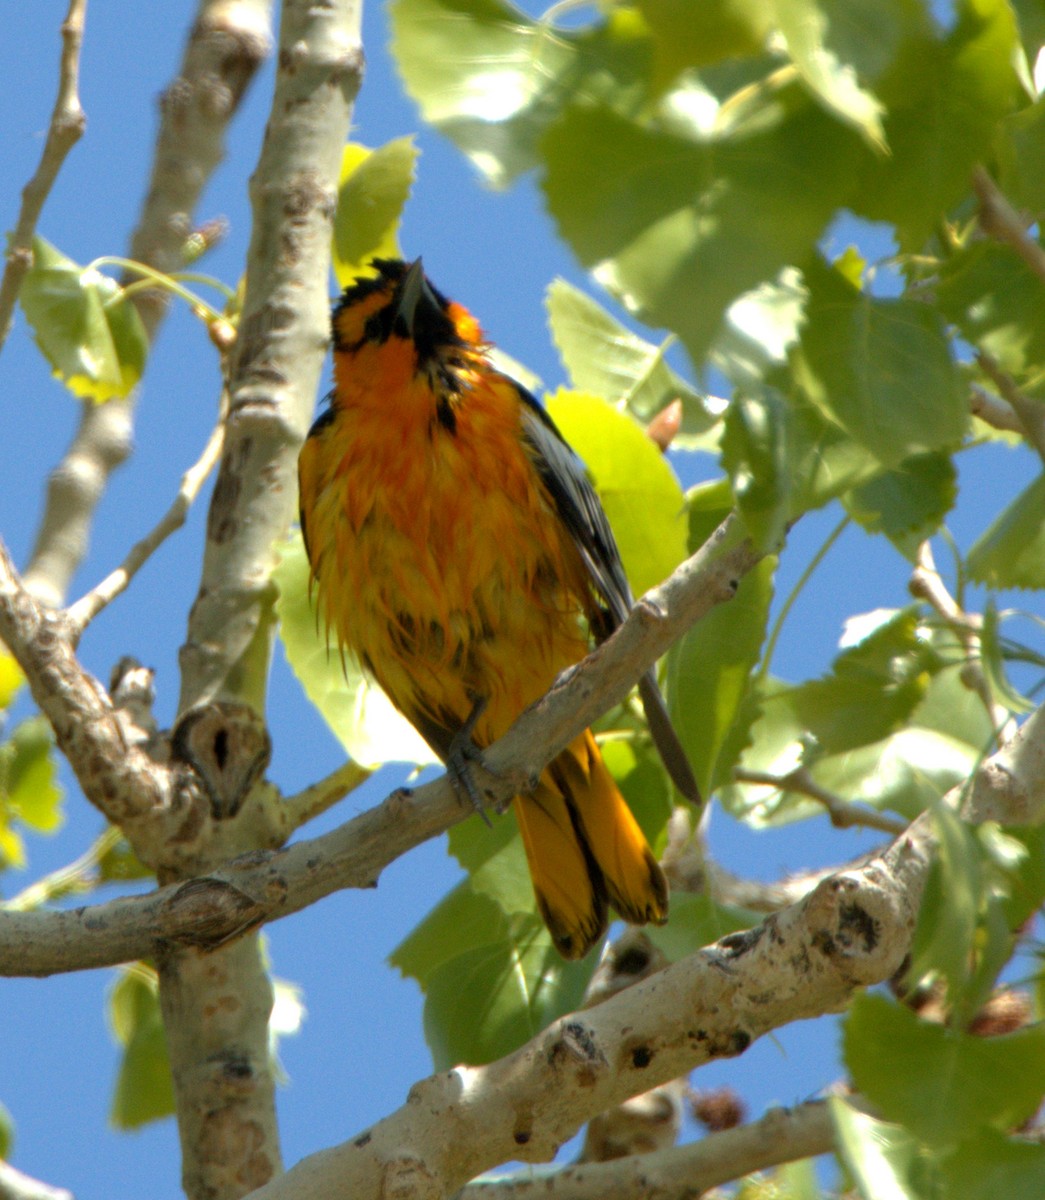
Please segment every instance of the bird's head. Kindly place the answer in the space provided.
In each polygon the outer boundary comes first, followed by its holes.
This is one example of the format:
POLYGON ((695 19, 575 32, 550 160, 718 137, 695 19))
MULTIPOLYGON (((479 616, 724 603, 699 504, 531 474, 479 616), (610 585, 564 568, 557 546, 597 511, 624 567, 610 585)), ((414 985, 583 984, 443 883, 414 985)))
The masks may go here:
POLYGON ((478 323, 464 307, 449 300, 430 283, 424 273, 422 259, 409 264, 399 259, 373 259, 374 275, 360 280, 344 290, 334 310, 333 325, 335 351, 353 353, 370 344, 382 345, 393 339, 413 343, 416 349, 418 366, 423 366, 455 349, 481 349, 484 337, 478 323))

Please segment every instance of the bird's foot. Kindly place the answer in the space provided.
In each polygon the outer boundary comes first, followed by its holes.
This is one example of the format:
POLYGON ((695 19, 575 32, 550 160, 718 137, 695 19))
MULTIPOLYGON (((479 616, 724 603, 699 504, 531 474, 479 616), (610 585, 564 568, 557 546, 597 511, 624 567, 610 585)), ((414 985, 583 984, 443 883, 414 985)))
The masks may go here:
POLYGON ((460 800, 469 802, 487 826, 491 826, 485 799, 475 779, 474 767, 478 766, 489 773, 482 750, 475 742, 473 736, 476 724, 487 706, 487 698, 481 696, 476 698, 471 711, 463 726, 453 737, 446 760, 447 772, 451 783, 460 800))

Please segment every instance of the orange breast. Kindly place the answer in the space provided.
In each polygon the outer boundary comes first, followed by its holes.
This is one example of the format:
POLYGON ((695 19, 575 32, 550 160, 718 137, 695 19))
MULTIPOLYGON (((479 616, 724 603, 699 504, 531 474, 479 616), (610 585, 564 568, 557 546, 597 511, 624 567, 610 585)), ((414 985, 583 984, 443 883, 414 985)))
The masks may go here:
POLYGON ((339 379, 336 413, 302 460, 303 501, 321 614, 339 642, 366 663, 399 709, 416 721, 422 713, 455 733, 481 695, 489 702, 475 734, 482 745, 501 735, 523 708, 544 693, 558 672, 585 654, 586 642, 580 620, 587 579, 583 564, 521 444, 519 399, 510 385, 477 371, 472 388, 454 399, 452 422, 439 420, 434 394, 426 378, 415 375, 394 341, 360 351, 347 378, 339 379), (367 379, 384 381, 381 396, 365 385, 367 379), (358 361, 364 353, 381 359, 371 364, 358 361))

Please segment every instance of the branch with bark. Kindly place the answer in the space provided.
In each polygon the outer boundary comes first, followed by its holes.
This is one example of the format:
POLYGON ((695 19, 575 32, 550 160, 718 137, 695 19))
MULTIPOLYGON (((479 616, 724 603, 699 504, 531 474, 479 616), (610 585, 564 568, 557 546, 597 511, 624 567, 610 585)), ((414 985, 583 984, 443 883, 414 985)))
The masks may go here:
MULTIPOLYGON (((138 225, 131 239, 129 258, 167 274, 181 269, 198 201, 224 155, 225 135, 247 88, 271 49, 270 0, 201 0, 190 29, 180 69, 160 100, 160 125, 150 178, 138 225)), ((135 400, 133 396, 82 405, 79 426, 68 449, 49 477, 45 506, 24 580, 32 595, 51 608, 63 603, 74 575, 86 555, 94 514, 110 478, 131 453, 135 400)), ((166 295, 154 289, 136 292, 133 299, 150 340, 154 339, 167 308, 166 295)))
MULTIPOLYGON (((302 841, 277 852, 256 849, 282 841, 298 825, 298 808, 289 810, 282 834, 276 834, 280 808, 266 797, 239 811, 240 822, 254 837, 250 853, 230 863, 215 866, 204 875, 158 889, 155 893, 64 912, 0 913, 0 974, 43 974, 101 966, 151 955, 162 945, 214 946, 256 924, 295 912, 341 887, 373 887, 387 864, 469 815, 444 777, 415 790, 394 792, 382 803, 319 838, 302 841)), ((484 753, 483 787, 491 804, 506 802, 537 778, 546 763, 604 712, 624 700, 639 677, 699 618, 735 593, 739 579, 762 557, 747 541, 722 550, 735 531, 736 520, 729 517, 701 551, 681 565, 667 581, 644 596, 616 634, 575 667, 564 673, 543 700, 521 716, 508 733, 484 753)), ((24 668, 36 672, 35 659, 23 650, 24 668)), ((4 627, 4 590, 0 587, 0 636, 4 627)), ((60 694, 45 693, 54 706, 62 703, 60 694)), ((148 771, 167 770, 147 759, 148 771)), ((231 844, 231 834, 216 845, 231 844)))
POLYGON ((752 930, 730 936, 597 1005, 560 1019, 518 1051, 484 1067, 461 1066, 415 1084, 404 1107, 349 1141, 308 1158, 256 1193, 256 1200, 298 1200, 381 1197, 400 1192, 425 1200, 449 1195, 479 1173, 507 1160, 546 1161, 586 1120, 629 1097, 687 1072, 706 1062, 743 1053, 755 1039, 789 1022, 840 1010, 856 988, 887 980, 898 970, 909 948, 931 851, 930 821, 922 819, 863 870, 842 873, 825 880, 802 902, 768 918, 752 930))

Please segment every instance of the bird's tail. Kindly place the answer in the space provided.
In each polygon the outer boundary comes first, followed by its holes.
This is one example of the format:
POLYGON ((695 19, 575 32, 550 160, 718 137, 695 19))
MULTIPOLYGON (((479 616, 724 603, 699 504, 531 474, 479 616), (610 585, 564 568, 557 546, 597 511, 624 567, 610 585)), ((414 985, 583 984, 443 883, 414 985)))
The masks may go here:
POLYGON ((581 958, 606 930, 608 903, 630 924, 663 923, 667 917, 667 882, 642 832, 605 765, 590 731, 586 731, 548 766, 534 792, 516 799, 515 806, 539 909, 560 953, 567 959, 581 958))

